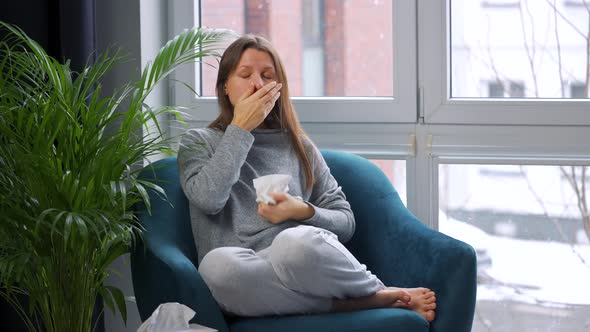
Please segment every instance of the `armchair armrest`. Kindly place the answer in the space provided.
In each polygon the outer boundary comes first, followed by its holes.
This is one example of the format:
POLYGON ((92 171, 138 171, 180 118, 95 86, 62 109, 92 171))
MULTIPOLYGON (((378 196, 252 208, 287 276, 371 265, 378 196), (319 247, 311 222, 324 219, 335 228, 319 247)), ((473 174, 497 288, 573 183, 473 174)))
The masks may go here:
POLYGON ((408 211, 398 198, 398 202, 389 201, 393 208, 383 210, 383 216, 368 223, 359 235, 371 243, 371 246, 364 246, 361 260, 387 285, 406 287, 424 286, 436 291, 437 300, 437 315, 431 326, 430 331, 462 331, 467 332, 471 330, 476 297, 476 257, 474 249, 469 245, 427 227, 408 211))
POLYGON ((346 153, 324 150, 322 153, 333 175, 341 186, 350 203, 356 219, 356 228, 354 236, 346 245, 353 254, 387 285, 402 287, 428 287, 436 292, 437 300, 437 308, 436 319, 431 323, 430 332, 467 332, 471 330, 475 305, 477 284, 476 277, 476 258, 474 249, 468 245, 429 228, 420 222, 404 205, 389 180, 378 167, 364 158, 346 153))
POLYGON ((192 308, 196 313, 191 323, 196 323, 225 332, 229 330, 221 311, 195 266, 182 252, 178 247, 151 241, 147 247, 139 245, 132 255, 131 263, 134 288, 140 313, 142 320, 147 319, 159 304, 167 302, 178 302, 192 308))

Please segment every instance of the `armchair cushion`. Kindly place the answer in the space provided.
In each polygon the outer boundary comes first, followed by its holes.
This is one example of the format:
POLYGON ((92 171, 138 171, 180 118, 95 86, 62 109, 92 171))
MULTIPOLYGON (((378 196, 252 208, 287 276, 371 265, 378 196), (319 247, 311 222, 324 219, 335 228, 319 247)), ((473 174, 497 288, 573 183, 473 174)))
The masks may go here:
POLYGON ((273 332, 277 331, 286 332, 298 332, 302 331, 325 332, 380 332, 403 331, 428 331, 429 323, 419 315, 411 311, 399 309, 379 309, 375 310, 367 310, 348 313, 335 313, 312 315, 303 315, 279 317, 269 317, 250 319, 242 319, 231 325, 231 332, 249 332, 253 331, 262 332, 273 332))

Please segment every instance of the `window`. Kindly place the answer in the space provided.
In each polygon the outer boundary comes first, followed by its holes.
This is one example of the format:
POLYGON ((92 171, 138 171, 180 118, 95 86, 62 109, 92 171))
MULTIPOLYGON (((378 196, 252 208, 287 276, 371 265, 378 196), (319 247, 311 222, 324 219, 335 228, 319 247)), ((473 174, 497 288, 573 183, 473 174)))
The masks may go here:
MULTIPOLYGON (((524 1, 516 2, 516 10, 508 11, 491 11, 468 6, 465 0, 452 0, 451 5, 451 42, 453 46, 451 50, 452 66, 458 68, 452 71, 453 92, 452 97, 486 97, 469 90, 466 85, 484 75, 490 76, 497 80, 505 80, 520 81, 531 89, 531 93, 525 97, 534 98, 565 98, 569 97, 559 88, 571 80, 582 81, 586 79, 586 60, 589 56, 584 36, 578 35, 573 28, 581 32, 587 29, 587 16, 583 19, 576 13, 562 13, 560 8, 554 8, 545 1, 524 1)), ((502 1, 502 4, 515 3, 502 1)))
MULTIPOLYGON (((350 1, 300 0, 293 1, 245 0, 216 1, 212 0, 190 1, 182 0, 169 3, 174 23, 172 33, 177 33, 190 26, 199 25, 231 29, 239 33, 253 32, 266 36, 281 54, 289 79, 290 91, 301 120, 305 122, 332 121, 336 117, 339 122, 412 123, 417 117, 415 105, 416 98, 415 41, 415 21, 415 7, 412 1, 354 0, 350 1)), ((184 104, 198 104, 201 110, 197 116, 203 119, 212 119, 216 111, 216 104, 211 98, 214 94, 215 69, 210 66, 197 66, 195 76, 191 77, 192 70, 179 74, 182 80, 196 86, 200 97, 180 88, 174 89, 175 99, 184 104)))
POLYGON ((403 160, 377 159, 370 159, 374 164, 380 168, 387 177, 398 193, 403 203, 407 206, 406 181, 406 162, 403 160))
POLYGON ((478 80, 479 75, 488 75, 498 80, 505 80, 509 77, 513 81, 519 81, 532 89, 527 98, 568 98, 558 83, 564 80, 573 80, 582 81, 586 79, 585 71, 588 54, 585 35, 571 35, 568 29, 576 29, 582 32, 587 29, 587 18, 581 19, 575 13, 567 14, 543 1, 526 1, 516 2, 517 10, 506 12, 491 12, 484 9, 480 10, 475 7, 460 8, 465 0, 453 0, 451 8, 451 37, 453 46, 451 50, 452 66, 458 68, 453 71, 452 97, 484 97, 467 88, 468 81, 478 80))
MULTIPOLYGON (((423 87, 424 119, 428 123, 508 124, 567 125, 590 124, 587 103, 582 100, 589 98, 585 95, 572 100, 568 82, 580 82, 587 85, 587 61, 590 55, 586 45, 590 10, 565 10, 562 2, 521 0, 515 8, 489 8, 473 1, 466 0, 426 1, 419 2, 419 10, 424 16, 424 21, 432 24, 419 24, 419 46, 423 55, 418 83, 423 87), (485 100, 491 96, 496 98, 500 95, 498 86, 482 87, 480 82, 503 82, 505 100, 485 100), (510 86, 504 82, 514 82, 521 85, 510 86), (519 97, 517 101, 505 97, 519 97)), ((503 5, 516 2, 501 1, 503 5)), ((499 3, 493 0, 486 3, 499 3)))
MULTIPOLYGON (((387 97, 393 96, 392 27, 392 18, 393 5, 391 1, 334 1, 312 0, 286 1, 244 0, 225 1, 201 0, 201 23, 206 26, 227 26, 227 22, 232 22, 230 27, 240 33, 254 33, 262 35, 271 41, 281 54, 289 77, 290 90, 293 96, 309 96, 362 97, 372 96, 387 97), (371 55, 371 61, 367 59, 368 51, 371 55), (235 10, 226 10, 229 6, 235 10)), ((217 74, 213 70, 203 77, 203 82, 211 82, 217 74)), ((205 95, 214 95, 209 84, 205 84, 205 95)))
POLYGON ((478 266, 478 284, 476 314, 472 331, 544 330, 549 324, 563 331, 576 331, 585 324, 590 313, 590 285, 587 281, 590 277, 590 220, 584 195, 590 194, 587 179, 581 175, 590 172, 590 167, 582 166, 480 165, 474 164, 440 164, 439 169, 439 225, 441 231, 469 243, 476 249, 478 266), (488 176, 491 170, 498 174, 512 174, 508 177, 488 176), (581 188, 588 188, 584 194, 581 188))

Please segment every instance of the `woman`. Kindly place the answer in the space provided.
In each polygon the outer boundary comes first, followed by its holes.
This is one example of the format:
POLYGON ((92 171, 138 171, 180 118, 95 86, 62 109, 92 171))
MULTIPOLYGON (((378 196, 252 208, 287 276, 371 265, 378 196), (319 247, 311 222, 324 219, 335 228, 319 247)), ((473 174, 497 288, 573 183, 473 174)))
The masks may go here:
POLYGON ((424 288, 405 289, 386 286, 351 254, 342 244, 353 236, 355 224, 350 206, 319 152, 301 129, 290 100, 286 74, 277 53, 267 40, 257 36, 245 35, 231 44, 221 58, 216 86, 220 114, 206 129, 190 129, 182 139, 178 159, 182 187, 190 203, 191 220, 200 260, 199 271, 221 308, 227 313, 244 316, 330 312, 393 307, 414 310, 430 322, 435 318, 436 297, 431 290, 424 288), (292 176, 288 193, 274 193, 270 196, 277 204, 257 203, 253 179, 270 174, 287 174, 292 176))

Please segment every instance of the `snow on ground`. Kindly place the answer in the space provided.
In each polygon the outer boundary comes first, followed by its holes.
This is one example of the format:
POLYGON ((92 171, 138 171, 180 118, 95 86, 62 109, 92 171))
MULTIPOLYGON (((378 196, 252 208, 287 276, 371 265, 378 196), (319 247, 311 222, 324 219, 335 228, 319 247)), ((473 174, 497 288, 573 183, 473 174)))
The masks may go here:
POLYGON ((439 219, 441 232, 470 244, 480 253, 485 252, 491 259, 491 266, 485 267, 480 266, 478 274, 480 281, 478 289, 478 300, 511 300, 548 306, 577 305, 590 305, 590 245, 571 245, 563 243, 526 240, 494 236, 488 234, 476 227, 447 217, 442 212, 439 219))
POLYGON ((521 240, 491 236, 489 250, 492 261, 492 265, 486 271, 489 276, 505 285, 509 285, 522 295, 537 301, 567 304, 581 304, 590 305, 590 245, 571 246, 563 243, 521 240))

